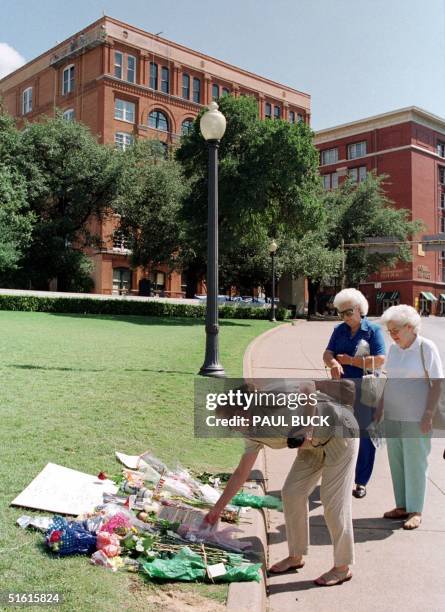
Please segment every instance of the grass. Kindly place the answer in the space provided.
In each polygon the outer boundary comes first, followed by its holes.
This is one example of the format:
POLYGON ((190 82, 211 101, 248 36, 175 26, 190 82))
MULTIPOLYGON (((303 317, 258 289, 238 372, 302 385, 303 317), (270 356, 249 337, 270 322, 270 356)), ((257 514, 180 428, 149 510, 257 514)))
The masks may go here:
MULTIPOLYGON (((2 347, 0 361, 2 387, 0 444, 2 466, 0 478, 0 572, 3 589, 10 591, 54 590, 63 593, 65 602, 60 609, 105 611, 149 609, 138 587, 145 581, 142 577, 121 573, 116 574, 90 565, 85 557, 56 558, 49 556, 41 545, 42 535, 15 527, 16 518, 28 510, 8 507, 9 503, 49 461, 93 474, 103 471, 115 474, 119 469, 114 457, 114 450, 137 454, 148 449, 168 464, 216 471, 229 470, 237 464, 242 444, 236 440, 203 440, 193 438, 193 380, 203 360, 204 331, 202 322, 189 319, 167 319, 140 317, 61 315, 0 311, 2 347)), ((221 320, 220 342, 222 362, 228 375, 241 377, 243 352, 252 339, 271 327, 267 321, 221 320)), ((221 600, 227 591, 222 587, 196 586, 200 593, 221 600)))

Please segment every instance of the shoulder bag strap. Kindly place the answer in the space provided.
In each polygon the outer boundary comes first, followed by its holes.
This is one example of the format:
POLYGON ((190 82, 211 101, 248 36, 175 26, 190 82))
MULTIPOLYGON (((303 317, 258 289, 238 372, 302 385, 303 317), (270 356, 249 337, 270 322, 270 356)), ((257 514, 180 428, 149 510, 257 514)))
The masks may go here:
POLYGON ((424 371, 425 377, 428 381, 430 387, 432 385, 431 380, 427 369, 425 363, 425 359, 422 339, 420 342, 420 352, 422 363, 422 364, 424 371))

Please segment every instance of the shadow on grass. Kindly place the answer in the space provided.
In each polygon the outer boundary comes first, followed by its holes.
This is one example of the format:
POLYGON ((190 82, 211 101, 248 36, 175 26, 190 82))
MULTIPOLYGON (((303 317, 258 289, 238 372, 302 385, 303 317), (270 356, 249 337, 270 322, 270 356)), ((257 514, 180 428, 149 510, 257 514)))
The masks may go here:
POLYGON ((26 370, 58 371, 73 372, 145 372, 169 374, 197 375, 197 372, 193 371, 181 371, 161 369, 156 369, 142 368, 138 369, 134 368, 96 368, 98 369, 90 368, 80 368, 58 367, 41 366, 29 364, 7 364, 6 367, 10 368, 26 370))
MULTIPOLYGON (((198 326, 205 327, 205 321, 203 318, 169 317, 146 316, 140 315, 107 315, 93 314, 71 313, 46 313, 53 316, 60 317, 76 318, 112 321, 124 322, 142 325, 177 326, 198 326)), ((227 326, 248 327, 250 322, 257 319, 248 320, 244 319, 234 320, 236 319, 219 319, 219 325, 223 327, 227 326)))

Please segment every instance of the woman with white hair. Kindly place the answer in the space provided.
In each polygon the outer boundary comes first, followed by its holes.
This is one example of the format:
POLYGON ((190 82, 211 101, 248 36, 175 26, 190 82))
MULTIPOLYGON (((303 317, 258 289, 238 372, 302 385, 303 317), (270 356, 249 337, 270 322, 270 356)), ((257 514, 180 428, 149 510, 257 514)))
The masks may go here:
POLYGON ((384 410, 388 455, 396 504, 396 508, 384 514, 385 519, 405 519, 404 529, 416 529, 421 523, 425 496, 428 460, 431 449, 432 420, 439 401, 443 370, 440 355, 434 342, 419 335, 421 319, 416 310, 407 304, 390 307, 383 315, 382 323, 386 325, 394 344, 390 347, 386 367, 388 379, 385 387, 382 405, 376 415, 376 419, 380 419, 384 410), (401 381, 393 379, 406 379, 401 381))
MULTIPOLYGON (((368 311, 368 303, 365 297, 359 290, 352 288, 341 290, 335 297, 334 306, 343 322, 335 327, 323 356, 324 363, 329 368, 333 379, 346 378, 361 379, 366 369, 381 368, 385 360, 385 345, 382 331, 379 325, 373 323, 366 318, 368 311)), ((372 473, 375 457, 375 447, 366 430, 373 420, 373 409, 360 403, 360 393, 358 389, 354 406, 354 412, 360 427, 361 433, 360 445, 355 474, 355 488, 352 494, 357 498, 363 498, 366 494, 366 488, 372 473)))

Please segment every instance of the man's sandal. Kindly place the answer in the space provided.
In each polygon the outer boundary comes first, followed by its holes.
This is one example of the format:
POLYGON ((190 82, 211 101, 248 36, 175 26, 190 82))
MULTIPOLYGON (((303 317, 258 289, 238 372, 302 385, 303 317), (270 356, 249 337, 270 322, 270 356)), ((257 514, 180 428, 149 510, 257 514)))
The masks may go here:
POLYGON ((297 564, 292 564, 288 561, 288 557, 276 563, 269 568, 268 573, 271 574, 279 574, 300 569, 304 567, 305 563, 306 562, 302 561, 297 564))
POLYGON ((333 569, 325 573, 314 581, 318 586, 323 586, 328 587, 342 584, 343 583, 352 579, 352 574, 349 569, 345 571, 340 571, 333 568, 333 569))
POLYGON ((421 515, 414 513, 410 513, 408 517, 403 526, 403 529, 407 530, 411 530, 415 529, 419 527, 422 521, 422 519, 421 515))
POLYGON ((407 511, 401 508, 396 508, 392 510, 384 513, 383 517, 387 519, 404 519, 408 518, 409 514, 407 511))

